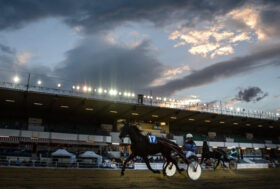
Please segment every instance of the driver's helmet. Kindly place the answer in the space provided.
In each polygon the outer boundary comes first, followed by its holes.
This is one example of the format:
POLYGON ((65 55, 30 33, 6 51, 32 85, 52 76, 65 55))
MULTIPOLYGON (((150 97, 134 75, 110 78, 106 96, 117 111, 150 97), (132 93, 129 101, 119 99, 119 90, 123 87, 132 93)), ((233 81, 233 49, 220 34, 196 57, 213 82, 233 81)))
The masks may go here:
POLYGON ((189 138, 193 138, 193 135, 190 133, 189 132, 186 136, 187 140, 189 138))

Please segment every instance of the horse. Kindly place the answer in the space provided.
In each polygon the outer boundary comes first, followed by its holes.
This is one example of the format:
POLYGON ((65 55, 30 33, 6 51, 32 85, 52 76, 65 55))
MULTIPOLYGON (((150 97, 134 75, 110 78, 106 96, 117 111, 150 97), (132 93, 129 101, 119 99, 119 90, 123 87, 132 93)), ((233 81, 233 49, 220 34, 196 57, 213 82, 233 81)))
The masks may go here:
POLYGON ((172 158, 171 153, 175 151, 176 152, 180 151, 181 148, 175 143, 167 139, 162 137, 158 137, 154 138, 155 136, 148 135, 146 136, 142 134, 138 127, 129 125, 130 124, 125 124, 121 129, 121 131, 119 137, 121 140, 125 137, 129 136, 131 141, 131 150, 132 152, 123 164, 121 172, 121 177, 122 175, 123 177, 126 166, 127 163, 135 157, 138 156, 142 158, 146 164, 149 170, 150 170, 154 173, 159 174, 160 172, 159 170, 155 170, 151 168, 150 163, 148 157, 148 155, 152 155, 154 154, 161 153, 164 158, 166 159, 167 163, 165 167, 163 169, 163 174, 166 176, 165 171, 170 162, 174 164, 176 167, 179 173, 181 173, 182 169, 179 169, 178 165, 175 159, 172 158), (149 137, 153 138, 154 142, 152 144, 149 137))
POLYGON ((218 149, 213 149, 212 153, 209 149, 209 147, 206 140, 205 142, 204 140, 203 145, 203 149, 202 153, 201 164, 202 164, 204 159, 208 159, 212 158, 218 160, 218 161, 217 165, 214 165, 214 171, 217 168, 221 161, 224 167, 226 167, 225 162, 226 160, 227 162, 230 160, 228 160, 226 152, 222 151, 224 150, 218 149))

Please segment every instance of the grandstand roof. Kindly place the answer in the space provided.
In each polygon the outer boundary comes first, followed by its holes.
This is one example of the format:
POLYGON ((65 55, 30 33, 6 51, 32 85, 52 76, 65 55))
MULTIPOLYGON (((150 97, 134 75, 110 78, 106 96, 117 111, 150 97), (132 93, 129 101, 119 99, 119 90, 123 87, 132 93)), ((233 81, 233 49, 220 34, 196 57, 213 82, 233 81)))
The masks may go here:
POLYGON ((229 129, 244 127, 259 129, 275 129, 279 130, 280 121, 250 118, 237 116, 232 116, 195 111, 152 106, 129 103, 96 99, 84 97, 78 97, 39 92, 10 89, 4 88, 0 88, 0 104, 2 113, 8 110, 19 110, 32 116, 40 116, 50 114, 57 116, 67 116, 70 118, 74 115, 82 120, 98 119, 106 123, 113 123, 118 119, 139 120, 149 122, 167 122, 174 129, 184 127, 197 128, 197 130, 207 130, 210 128, 231 128, 229 129))

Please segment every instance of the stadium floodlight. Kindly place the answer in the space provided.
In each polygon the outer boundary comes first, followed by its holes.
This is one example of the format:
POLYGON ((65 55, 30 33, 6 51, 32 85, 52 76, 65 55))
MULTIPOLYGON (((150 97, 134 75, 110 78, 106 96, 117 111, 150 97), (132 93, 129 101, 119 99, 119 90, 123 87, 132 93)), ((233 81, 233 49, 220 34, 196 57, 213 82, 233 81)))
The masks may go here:
POLYGON ((135 94, 133 93, 130 95, 133 97, 135 97, 135 94))
POLYGON ((117 94, 122 95, 122 93, 120 92, 117 94))
POLYGON ((57 86, 59 88, 62 86, 61 83, 58 83, 57 86))
POLYGON ((83 89, 84 92, 87 92, 88 89, 87 86, 84 86, 83 89))
POLYGON ((80 88, 80 86, 77 86, 76 89, 79 90, 80 88))
POLYGON ((72 88, 73 89, 77 88, 73 85, 72 88))
POLYGON ((88 87, 88 92, 91 92, 92 90, 92 88, 90 87, 88 87))
POLYGON ((13 79, 13 80, 15 83, 19 83, 20 79, 18 76, 15 76, 13 79))
POLYGON ((110 89, 109 91, 109 95, 113 96, 117 95, 117 91, 114 89, 110 89))
POLYGON ((37 106, 42 106, 43 104, 39 102, 34 102, 33 104, 37 106))
POLYGON ((111 110, 110 113, 116 114, 119 113, 115 110, 111 110))
POLYGON ((239 107, 236 109, 238 113, 239 111, 240 113, 240 108, 239 107))
POLYGON ((127 96, 127 92, 124 92, 124 96, 127 96))
POLYGON ((85 108, 86 111, 93 111, 94 109, 90 107, 85 108))
POLYGON ((40 81, 39 79, 37 82, 38 85, 41 85, 42 83, 41 79, 40 81))
POLYGON ((164 101, 168 100, 166 99, 168 98, 163 98, 164 101))
POLYGON ((107 90, 104 90, 104 93, 107 93, 107 90))
POLYGON ((259 150, 259 148, 257 147, 255 147, 254 150, 259 150))
POLYGON ((127 96, 130 97, 131 95, 130 91, 128 94, 127 92, 127 96))
POLYGON ((5 102, 14 103, 15 101, 16 100, 10 99, 6 99, 5 102))
POLYGON ((103 89, 102 88, 98 88, 97 92, 100 94, 104 93, 103 92, 103 89))

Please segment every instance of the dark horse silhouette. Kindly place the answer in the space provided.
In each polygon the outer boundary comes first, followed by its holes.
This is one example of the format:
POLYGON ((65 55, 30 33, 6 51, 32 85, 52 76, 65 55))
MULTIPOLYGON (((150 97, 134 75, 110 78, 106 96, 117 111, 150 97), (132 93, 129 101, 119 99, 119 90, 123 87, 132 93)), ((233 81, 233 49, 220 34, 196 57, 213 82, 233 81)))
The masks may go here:
POLYGON ((125 168, 127 163, 135 157, 138 156, 142 157, 148 168, 150 170, 154 173, 159 173, 161 172, 157 170, 153 170, 150 165, 148 158, 148 155, 152 155, 154 154, 161 153, 164 158, 165 158, 167 162, 166 167, 163 168, 163 174, 165 174, 165 170, 168 164, 171 162, 175 165, 179 173, 183 170, 178 167, 176 160, 172 158, 171 153, 175 151, 176 152, 180 151, 181 149, 177 144, 167 139, 161 137, 157 137, 157 143, 152 143, 154 144, 149 143, 149 141, 148 136, 144 136, 139 129, 135 126, 130 126, 130 125, 126 123, 121 129, 120 136, 119 134, 120 139, 125 138, 123 137, 129 136, 131 141, 131 148, 132 152, 123 164, 122 170, 121 172, 121 176, 124 175, 125 168))
POLYGON ((221 161, 224 164, 221 164, 225 167, 226 167, 225 162, 226 160, 226 162, 230 161, 228 160, 226 152, 222 151, 224 150, 218 149, 213 149, 212 153, 209 149, 209 147, 206 140, 205 142, 204 140, 203 145, 203 149, 202 154, 201 163, 203 163, 203 160, 206 159, 206 160, 212 158, 218 160, 218 162, 215 166, 214 164, 214 171, 217 168, 221 161))

